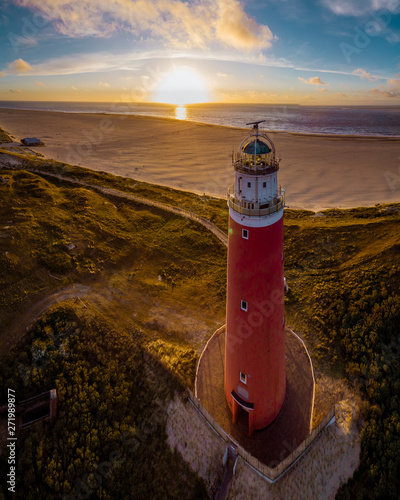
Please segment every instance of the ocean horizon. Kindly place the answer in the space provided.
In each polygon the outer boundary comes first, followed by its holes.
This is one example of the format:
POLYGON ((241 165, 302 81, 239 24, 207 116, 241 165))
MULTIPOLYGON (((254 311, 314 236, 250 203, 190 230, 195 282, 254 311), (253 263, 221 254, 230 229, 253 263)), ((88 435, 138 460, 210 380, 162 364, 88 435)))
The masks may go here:
POLYGON ((51 101, 0 101, 0 108, 7 109, 31 110, 72 113, 109 114, 119 114, 156 117, 183 120, 213 125, 245 128, 247 123, 260 120, 265 120, 261 127, 265 130, 283 132, 308 134, 369 136, 388 137, 400 137, 400 106, 316 106, 265 104, 244 104, 213 103, 193 104, 182 106, 157 103, 105 102, 73 102, 51 101))

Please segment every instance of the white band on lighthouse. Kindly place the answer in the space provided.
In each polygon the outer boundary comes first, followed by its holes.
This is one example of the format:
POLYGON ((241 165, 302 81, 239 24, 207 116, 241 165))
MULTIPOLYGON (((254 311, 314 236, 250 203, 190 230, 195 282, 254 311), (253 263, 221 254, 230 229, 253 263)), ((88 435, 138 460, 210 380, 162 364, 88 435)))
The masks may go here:
POLYGON ((283 215, 283 207, 273 214, 263 217, 253 217, 240 214, 234 210, 229 206, 229 214, 232 219, 237 223, 243 226, 248 227, 266 227, 272 225, 281 219, 283 215))

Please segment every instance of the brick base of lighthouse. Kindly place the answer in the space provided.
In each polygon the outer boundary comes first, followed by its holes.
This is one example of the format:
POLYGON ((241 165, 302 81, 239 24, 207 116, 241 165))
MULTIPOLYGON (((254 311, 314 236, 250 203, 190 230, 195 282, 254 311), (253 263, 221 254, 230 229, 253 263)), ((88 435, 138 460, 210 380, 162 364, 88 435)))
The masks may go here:
POLYGON ((290 330, 286 329, 286 369, 287 377, 285 398, 280 412, 274 422, 264 429, 255 431, 249 436, 252 412, 250 408, 246 409, 238 404, 232 414, 225 397, 224 386, 224 367, 225 331, 215 334, 208 344, 201 357, 196 380, 196 391, 197 397, 212 416, 230 436, 246 450, 263 463, 272 468, 276 466, 298 446, 310 434, 310 422, 312 411, 313 379, 310 363, 306 352, 303 346, 290 330))

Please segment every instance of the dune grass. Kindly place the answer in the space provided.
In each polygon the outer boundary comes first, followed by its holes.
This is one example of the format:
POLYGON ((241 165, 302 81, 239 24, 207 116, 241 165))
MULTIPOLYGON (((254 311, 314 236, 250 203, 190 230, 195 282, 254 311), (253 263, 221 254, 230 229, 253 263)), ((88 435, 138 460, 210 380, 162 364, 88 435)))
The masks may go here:
MULTIPOLYGON (((361 441, 361 465, 353 481, 340 491, 341 498, 356 497, 359 490, 377 497, 394 498, 399 476, 398 391, 399 376, 400 286, 400 204, 347 210, 330 210, 317 214, 307 211, 285 210, 285 273, 290 290, 286 298, 286 323, 306 338, 318 370, 325 371, 342 383, 347 380, 367 402, 363 410, 365 424, 361 441)), ((29 298, 39 293, 48 294, 56 287, 76 282, 93 284, 110 280, 119 273, 127 290, 132 282, 137 290, 137 302, 166 304, 165 299, 182 307, 190 306, 200 314, 223 318, 226 272, 226 249, 202 226, 161 210, 108 197, 91 190, 25 171, 3 168, 2 175, 10 181, 0 187, 0 302, 3 313, 0 319, 0 331, 4 332, 29 298)), ((37 168, 118 189, 186 208, 211 219, 226 230, 227 213, 226 202, 76 167, 16 155, 22 167, 37 168)), ((193 382, 195 359, 191 337, 153 321, 136 326, 142 331, 141 350, 160 363, 157 369, 176 376, 176 383, 182 387, 193 382)), ((124 326, 124 316, 118 323, 117 313, 114 326, 118 332, 124 326)), ((146 366, 157 366, 149 361, 146 366)))
POLYGON ((10 136, 1 128, 0 129, 0 144, 3 143, 11 143, 13 142, 10 136))

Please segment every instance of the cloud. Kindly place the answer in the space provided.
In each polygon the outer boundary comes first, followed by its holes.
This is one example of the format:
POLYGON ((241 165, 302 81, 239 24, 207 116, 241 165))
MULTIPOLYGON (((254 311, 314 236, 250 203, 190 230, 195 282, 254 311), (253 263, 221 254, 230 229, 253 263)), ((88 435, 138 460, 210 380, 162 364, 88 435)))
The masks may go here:
POLYGON ((264 55, 261 59, 258 54, 238 53, 231 49, 221 49, 205 52, 197 50, 171 50, 165 48, 154 50, 149 50, 136 53, 131 50, 119 53, 111 52, 97 52, 95 58, 91 52, 63 56, 55 58, 50 58, 32 66, 31 74, 36 76, 67 75, 101 72, 122 71, 133 76, 123 76, 121 80, 135 79, 139 76, 153 81, 162 76, 162 72, 165 68, 160 68, 158 61, 162 59, 168 60, 170 65, 175 65, 189 61, 214 61, 233 62, 253 65, 263 68, 269 67, 282 68, 290 68, 303 73, 308 72, 313 73, 318 72, 324 74, 353 75, 352 71, 345 71, 337 69, 329 69, 300 67, 283 58, 277 58, 272 55, 264 55))
POLYGON ((388 79, 385 85, 381 85, 378 87, 370 90, 371 93, 384 97, 391 98, 396 98, 400 97, 400 74, 395 76, 398 77, 393 79, 388 79))
POLYGON ((1 72, 0 73, 0 77, 5 77, 5 74, 1 72))
MULTIPOLYGON (((34 65, 32 75, 60 75, 115 71, 118 70, 129 71, 135 78, 140 70, 142 78, 153 79, 160 75, 159 64, 151 62, 166 58, 172 64, 178 64, 180 60, 195 60, 237 62, 276 67, 293 67, 287 61, 270 57, 265 57, 261 60, 251 55, 234 53, 230 50, 217 50, 205 53, 197 51, 177 50, 173 51, 166 49, 146 51, 138 53, 127 52, 123 53, 98 52, 94 58, 92 53, 75 54, 71 56, 66 56, 49 59, 34 65)), ((129 77, 121 77, 127 79, 129 77)))
POLYGON ((9 92, 12 93, 21 93, 23 92, 19 89, 9 89, 9 92))
POLYGON ((33 69, 31 65, 25 61, 23 59, 19 58, 8 64, 8 66, 11 70, 12 71, 16 73, 28 73, 32 71, 33 71, 33 69))
POLYGON ((314 90, 321 92, 326 92, 329 91, 325 88, 317 88, 314 90))
POLYGON ((43 82, 37 80, 36 82, 35 80, 35 84, 40 86, 44 85, 43 82))
POLYGON ((201 1, 191 0, 187 1, 181 0, 138 0, 134 2, 130 0, 115 0, 111 2, 104 0, 56 0, 14 0, 20 5, 42 12, 53 21, 55 27, 61 34, 78 38, 91 36, 98 37, 109 37, 114 33, 124 30, 134 34, 138 41, 154 39, 174 48, 206 48, 217 44, 247 51, 264 49, 270 46, 274 38, 268 26, 260 24, 253 18, 247 15, 240 0, 207 0, 201 1))
POLYGON ((71 86, 71 88, 72 90, 77 91, 78 90, 75 86, 71 86))
POLYGON ((215 27, 215 33, 217 37, 227 45, 239 49, 260 49, 270 47, 273 36, 267 25, 260 25, 252 18, 245 13, 241 4, 234 0, 220 0, 216 3, 219 7, 219 13, 215 27))
POLYGON ((233 76, 234 75, 219 72, 217 74, 218 77, 223 78, 229 78, 233 76))
POLYGON ((328 85, 330 84, 322 81, 321 81, 320 77, 316 76, 317 77, 312 77, 309 79, 308 80, 301 77, 298 77, 299 80, 307 84, 316 85, 328 85))
POLYGON ((379 79, 380 78, 371 75, 371 74, 364 70, 360 68, 359 68, 355 70, 354 69, 353 74, 358 76, 362 79, 367 79, 371 81, 375 81, 379 79))
POLYGON ((321 3, 334 13, 338 15, 358 17, 382 10, 388 11, 395 14, 400 12, 400 0, 322 0, 321 3))
POLYGON ((99 86, 105 87, 109 87, 110 85, 109 83, 105 82, 99 82, 99 86))

